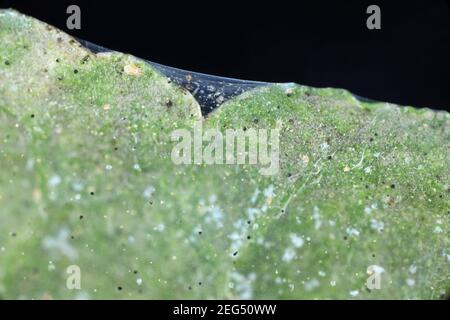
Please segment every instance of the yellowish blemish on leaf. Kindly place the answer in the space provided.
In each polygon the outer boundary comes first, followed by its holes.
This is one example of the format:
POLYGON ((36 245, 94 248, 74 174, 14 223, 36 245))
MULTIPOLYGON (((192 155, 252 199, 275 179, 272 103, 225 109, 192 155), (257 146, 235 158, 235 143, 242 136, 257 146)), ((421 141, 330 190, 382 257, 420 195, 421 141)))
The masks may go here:
POLYGON ((302 155, 301 158, 302 162, 306 165, 308 165, 308 164, 310 160, 308 156, 309 155, 302 155))
POLYGON ((42 193, 40 189, 34 189, 32 193, 32 197, 35 202, 37 202, 41 201, 42 197, 42 193))
POLYGON ((124 66, 124 71, 127 75, 134 76, 141 76, 142 74, 142 70, 140 67, 133 63, 132 63, 124 66))

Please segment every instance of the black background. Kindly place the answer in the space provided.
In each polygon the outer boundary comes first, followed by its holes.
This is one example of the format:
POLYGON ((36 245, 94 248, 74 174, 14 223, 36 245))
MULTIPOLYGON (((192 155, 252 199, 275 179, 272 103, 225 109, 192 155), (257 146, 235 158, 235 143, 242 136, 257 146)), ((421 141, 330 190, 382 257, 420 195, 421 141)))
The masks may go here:
POLYGON ((139 301, 122 300, 112 301, 79 301, 43 301, 17 300, 15 301, 0 301, 0 307, 3 313, 11 311, 7 314, 13 314, 17 318, 41 315, 47 319, 80 319, 93 318, 93 315, 100 319, 127 319, 137 317, 151 319, 202 319, 206 320, 213 319, 264 319, 290 319, 315 318, 319 319, 324 318, 328 319, 341 318, 348 320, 356 319, 377 320, 389 313, 399 312, 405 320, 417 317, 425 318, 431 314, 446 314, 450 305, 449 301, 426 300, 392 301, 375 300, 356 301, 348 300, 344 301, 330 300, 260 300, 256 301, 228 300, 183 300, 171 301, 167 300, 139 301), (173 309, 181 305, 188 306, 204 306, 218 310, 217 304, 242 305, 252 305, 277 304, 277 310, 275 316, 247 315, 217 315, 211 312, 203 318, 191 316, 173 316, 173 309))
POLYGON ((450 0, 384 1, 273 1, 266 3, 262 1, 159 1, 129 0, 120 2, 93 0, 88 1, 42 0, 38 1, 22 0, 0 0, 0 7, 11 7, 49 23, 73 35, 108 48, 129 53, 156 62, 188 70, 244 79, 280 82, 293 82, 320 87, 341 87, 368 98, 416 106, 450 110, 450 0), (66 9, 71 3, 81 6, 81 30, 68 30, 66 26, 66 9), (371 3, 381 6, 381 30, 370 30, 366 28, 367 8, 371 3))

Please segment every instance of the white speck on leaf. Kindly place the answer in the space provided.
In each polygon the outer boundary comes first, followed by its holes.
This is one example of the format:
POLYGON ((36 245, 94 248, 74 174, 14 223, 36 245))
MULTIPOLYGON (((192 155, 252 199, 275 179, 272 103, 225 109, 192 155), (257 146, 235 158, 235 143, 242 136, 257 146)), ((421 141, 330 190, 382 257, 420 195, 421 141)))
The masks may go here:
POLYGON ((415 280, 411 278, 408 278, 406 281, 408 286, 412 287, 413 286, 415 285, 415 280))
POLYGON ((360 234, 360 232, 356 229, 352 227, 348 227, 346 230, 347 234, 350 236, 358 237, 360 234))
POLYGON ((320 281, 314 278, 310 280, 306 282, 305 281, 304 287, 306 291, 311 291, 319 287, 320 285, 320 281))
POLYGON ((372 229, 377 231, 378 232, 382 232, 382 231, 384 228, 384 223, 381 221, 375 219, 371 219, 371 227, 372 229))
POLYGON ((359 295, 359 290, 354 290, 349 292, 350 296, 355 297, 359 295))
POLYGON ((293 260, 296 254, 295 250, 291 247, 289 247, 285 249, 282 259, 285 262, 289 262, 293 260))
POLYGON ((299 248, 303 246, 304 242, 303 238, 302 237, 292 233, 290 236, 291 241, 295 248, 299 248))
POLYGON ((61 254, 65 256, 71 260, 75 260, 78 256, 78 252, 69 244, 68 240, 70 233, 68 229, 64 228, 59 231, 56 237, 46 236, 43 240, 43 244, 44 248, 55 253, 61 254))
POLYGON ((61 182, 61 178, 57 175, 52 176, 49 180, 48 184, 50 185, 48 186, 54 187, 60 184, 61 182))
POLYGON ((150 199, 155 191, 155 188, 154 187, 150 185, 151 186, 149 186, 144 190, 143 195, 145 198, 150 199))
POLYGON ((412 265, 409 267, 409 271, 411 274, 415 274, 417 270, 417 266, 416 265, 412 265))

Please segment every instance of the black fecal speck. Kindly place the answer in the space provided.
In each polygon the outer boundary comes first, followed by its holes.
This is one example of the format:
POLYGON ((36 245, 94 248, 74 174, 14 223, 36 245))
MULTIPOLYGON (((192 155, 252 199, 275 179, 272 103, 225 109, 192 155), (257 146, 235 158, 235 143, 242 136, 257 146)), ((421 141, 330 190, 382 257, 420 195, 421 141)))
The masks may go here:
POLYGON ((8 61, 3 62, 5 63, 5 65, 9 66, 10 64, 10 62, 8 61))
POLYGON ((169 108, 173 106, 173 102, 170 100, 169 99, 166 103, 166 106, 169 108))

